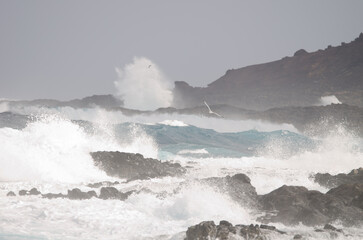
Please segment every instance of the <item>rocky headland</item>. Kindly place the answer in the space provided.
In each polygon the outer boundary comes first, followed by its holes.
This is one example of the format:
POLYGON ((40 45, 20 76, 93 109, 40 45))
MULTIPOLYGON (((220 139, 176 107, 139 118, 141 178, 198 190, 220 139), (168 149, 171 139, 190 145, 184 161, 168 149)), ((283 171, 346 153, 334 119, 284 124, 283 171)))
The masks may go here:
POLYGON ((228 70, 225 75, 210 84, 206 87, 193 87, 185 82, 176 82, 174 90, 174 102, 173 106, 179 108, 189 108, 201 105, 205 99, 210 105, 221 104, 226 104, 236 107, 257 110, 266 110, 271 108, 275 108, 289 106, 309 106, 318 104, 321 97, 335 95, 340 102, 350 105, 363 107, 363 32, 355 40, 349 43, 343 43, 339 46, 334 47, 329 46, 325 49, 309 53, 303 49, 296 51, 292 57, 285 57, 280 60, 267 63, 254 65, 241 68, 228 70))
POLYGON ((144 158, 141 154, 137 154, 120 152, 105 152, 94 152, 90 153, 94 160, 96 166, 97 166, 104 171, 110 176, 126 179, 129 181, 133 180, 142 179, 146 179, 158 177, 173 176, 179 176, 185 173, 185 169, 181 165, 177 163, 165 162, 161 162, 160 160, 149 158, 144 158))

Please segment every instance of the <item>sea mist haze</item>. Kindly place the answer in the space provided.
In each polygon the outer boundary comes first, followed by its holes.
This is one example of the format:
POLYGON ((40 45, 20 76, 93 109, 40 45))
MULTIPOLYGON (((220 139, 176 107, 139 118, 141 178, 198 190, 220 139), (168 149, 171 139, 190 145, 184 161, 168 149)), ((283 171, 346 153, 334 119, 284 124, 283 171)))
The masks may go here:
POLYGON ((0 31, 6 33, 0 43, 1 54, 0 61, 5 70, 0 72, 0 115, 0 240, 117 239, 133 240, 272 239, 363 239, 363 34, 358 31, 362 26, 361 3, 332 1, 297 3, 263 1, 249 5, 245 1, 168 3, 159 1, 123 2, 111 1, 103 3, 95 1, 59 2, 31 1, 2 1, 0 5, 0 18, 8 20, 7 25, 0 21, 0 31), (326 21, 335 24, 333 29, 326 21))

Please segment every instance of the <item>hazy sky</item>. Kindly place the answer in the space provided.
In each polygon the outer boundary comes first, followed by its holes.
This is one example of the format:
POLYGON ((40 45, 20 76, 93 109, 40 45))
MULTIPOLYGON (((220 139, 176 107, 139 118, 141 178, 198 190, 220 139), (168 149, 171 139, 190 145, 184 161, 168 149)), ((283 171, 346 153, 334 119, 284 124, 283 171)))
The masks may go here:
POLYGON ((159 66, 170 81, 185 81, 195 86, 204 86, 222 76, 226 70, 279 59, 287 55, 292 55, 297 50, 303 48, 309 51, 314 51, 330 45, 338 45, 342 42, 350 42, 363 31, 363 1, 304 0, 228 1, 197 0, 189 1, 158 0, 102 1, 80 0, 76 1, 0 0, 0 98, 15 98, 19 99, 46 98, 64 99, 79 98, 94 94, 115 93, 114 81, 118 78, 114 67, 122 67, 131 62, 134 56, 149 58, 159 66))

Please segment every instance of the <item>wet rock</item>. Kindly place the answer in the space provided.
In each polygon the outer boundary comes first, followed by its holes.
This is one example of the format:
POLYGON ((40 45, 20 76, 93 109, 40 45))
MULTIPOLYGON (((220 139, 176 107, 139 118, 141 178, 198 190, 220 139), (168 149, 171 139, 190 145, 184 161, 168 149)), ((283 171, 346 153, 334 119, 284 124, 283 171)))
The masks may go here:
POLYGON ((98 197, 96 192, 92 190, 93 191, 88 191, 87 193, 92 199, 92 197, 96 197, 97 198, 98 197))
POLYGON ((106 172, 110 176, 125 178, 129 180, 144 179, 160 177, 181 175, 181 174, 185 173, 185 169, 178 163, 162 162, 156 159, 148 158, 144 158, 141 154, 137 154, 120 152, 94 152, 90 154, 93 158, 96 166, 97 166, 106 172))
POLYGON ((93 188, 98 188, 104 186, 109 187, 114 185, 121 184, 117 181, 113 182, 107 181, 102 181, 104 182, 91 183, 87 185, 88 187, 93 188))
POLYGON ((112 187, 102 187, 100 191, 99 199, 100 198, 105 200, 108 199, 114 199, 125 200, 129 195, 125 193, 123 193, 117 190, 116 188, 112 187))
POLYGON ((233 226, 232 224, 227 221, 221 221, 217 227, 213 221, 205 221, 193 226, 188 228, 186 235, 186 240, 213 239, 225 240, 230 239, 241 239, 241 237, 244 239, 254 239, 258 240, 269 239, 268 235, 274 232, 278 232, 282 233, 282 231, 277 230, 275 226, 261 225, 237 225, 233 226))
POLYGON ((244 174, 240 173, 232 176, 228 176, 221 178, 217 177, 202 179, 201 182, 217 188, 222 192, 230 195, 232 199, 244 205, 244 206, 255 207, 258 205, 258 196, 255 188, 251 185, 249 177, 244 174))
POLYGON ((12 191, 11 191, 7 193, 7 196, 12 197, 12 196, 16 196, 16 194, 12 191))
POLYGON ((28 194, 28 191, 26 190, 20 190, 19 192, 19 196, 24 196, 28 194))
POLYGON ((217 228, 214 222, 215 221, 204 221, 206 222, 202 222, 194 226, 188 228, 187 232, 186 233, 186 240, 206 240, 215 239, 216 237, 217 232, 217 228))
POLYGON ((221 240, 225 240, 229 239, 230 232, 232 234, 236 234, 236 228, 230 223, 228 221, 222 220, 217 227, 217 232, 216 237, 221 240))
POLYGON ((337 187, 343 184, 363 183, 363 168, 358 168, 360 169, 355 169, 351 171, 351 172, 347 174, 341 173, 336 175, 332 175, 328 173, 317 173, 314 177, 314 181, 320 184, 320 185, 330 189, 333 188, 337 187))
POLYGON ((42 193, 35 188, 32 188, 28 193, 28 195, 38 195, 42 193))
POLYGON ((19 196, 32 195, 38 195, 42 193, 35 188, 32 188, 32 189, 28 191, 29 190, 20 190, 19 192, 19 196))
POLYGON ((297 234, 295 235, 294 235, 293 239, 302 239, 303 238, 302 235, 298 234, 297 234))
POLYGON ((266 222, 281 222, 288 225, 295 225, 301 223, 310 226, 321 225, 332 222, 336 220, 341 220, 346 225, 358 225, 363 223, 363 213, 362 209, 356 207, 351 203, 354 195, 360 193, 360 187, 345 187, 343 186, 336 189, 333 189, 326 194, 316 191, 310 191, 304 187, 294 186, 288 186, 284 185, 268 194, 261 196, 260 201, 263 209, 267 211, 275 211, 275 214, 270 216, 268 219, 260 218, 261 221, 266 222))
POLYGON ((96 196, 97 198, 97 195, 95 191, 83 192, 80 189, 76 188, 75 189, 69 190, 68 189, 68 193, 66 197, 72 200, 82 200, 89 199, 96 196))
POLYGON ((356 206, 363 210, 363 208, 361 207, 363 203, 356 200, 363 198, 363 183, 356 183, 354 184, 343 184, 336 188, 334 188, 328 191, 327 194, 335 197, 340 199, 341 200, 347 205, 351 205, 356 206))
POLYGON ((246 239, 264 239, 264 238, 260 229, 259 225, 254 225, 252 224, 248 226, 241 225, 240 234, 242 236, 246 239))
POLYGON ((260 227, 262 229, 266 229, 274 231, 276 230, 276 227, 274 226, 267 225, 261 224, 260 227))
POLYGON ((45 198, 51 199, 58 198, 65 198, 68 196, 60 193, 56 194, 52 193, 48 193, 46 194, 42 194, 42 197, 45 198))
POLYGON ((342 229, 338 229, 332 225, 331 224, 327 224, 324 226, 324 230, 329 230, 338 232, 342 233, 344 231, 342 229))

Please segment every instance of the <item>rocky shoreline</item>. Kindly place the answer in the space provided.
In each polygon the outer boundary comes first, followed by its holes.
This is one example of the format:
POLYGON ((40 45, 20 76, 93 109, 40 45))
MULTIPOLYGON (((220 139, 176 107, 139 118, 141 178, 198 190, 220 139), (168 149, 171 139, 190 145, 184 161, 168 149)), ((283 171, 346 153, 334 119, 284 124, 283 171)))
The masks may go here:
MULTIPOLYGON (((327 233, 334 237, 346 234, 332 225, 338 221, 343 227, 358 227, 363 225, 363 168, 353 170, 347 174, 342 173, 334 176, 327 174, 318 173, 313 176, 315 181, 325 187, 330 187, 329 191, 325 193, 314 190, 310 190, 302 186, 290 186, 284 185, 264 195, 258 195, 248 176, 240 172, 232 176, 218 177, 190 180, 212 187, 216 190, 229 195, 235 202, 249 209, 254 209, 260 213, 256 220, 260 225, 233 225, 226 221, 221 221, 218 226, 212 221, 205 221, 188 228, 186 235, 186 240, 197 239, 239 239, 235 236, 245 239, 268 239, 268 235, 287 234, 271 225, 279 223, 293 227, 302 224, 309 227, 316 227, 315 232, 327 233), (325 226, 322 230, 319 226, 325 226)), ((177 163, 163 162, 156 159, 146 158, 139 154, 115 152, 97 152, 91 154, 95 161, 95 165, 104 170, 108 175, 123 178, 127 181, 140 180, 170 176, 182 176, 187 170, 177 163)), ((123 192, 116 188, 119 182, 101 182, 87 184, 86 187, 99 189, 99 195, 94 190, 82 191, 77 188, 68 190, 67 194, 57 193, 42 193, 35 188, 19 191, 19 196, 37 195, 47 199, 62 198, 73 200, 84 200, 94 198, 105 200, 126 200, 130 195, 139 193, 149 189, 134 190, 123 192)), ((188 184, 189 180, 181 183, 174 193, 178 192, 183 185, 188 184)), ((304 239, 300 234, 294 234, 293 239, 304 239)), ((10 192, 6 195, 10 197, 16 196, 15 192, 10 192)))
MULTIPOLYGON (((264 240, 273 238, 276 239, 308 239, 310 234, 303 234, 292 231, 290 232, 281 231, 272 225, 256 224, 245 225, 241 224, 233 225, 227 221, 223 220, 217 225, 212 221, 205 221, 190 227, 188 229, 186 232, 186 238, 183 240, 212 240, 216 239, 220 240, 239 239, 247 239, 264 240)), ((343 229, 339 229, 332 225, 327 224, 322 227, 315 228, 313 231, 314 235, 320 234, 322 236, 328 236, 328 238, 335 239, 339 237, 345 238, 351 236, 345 233, 343 229)))

